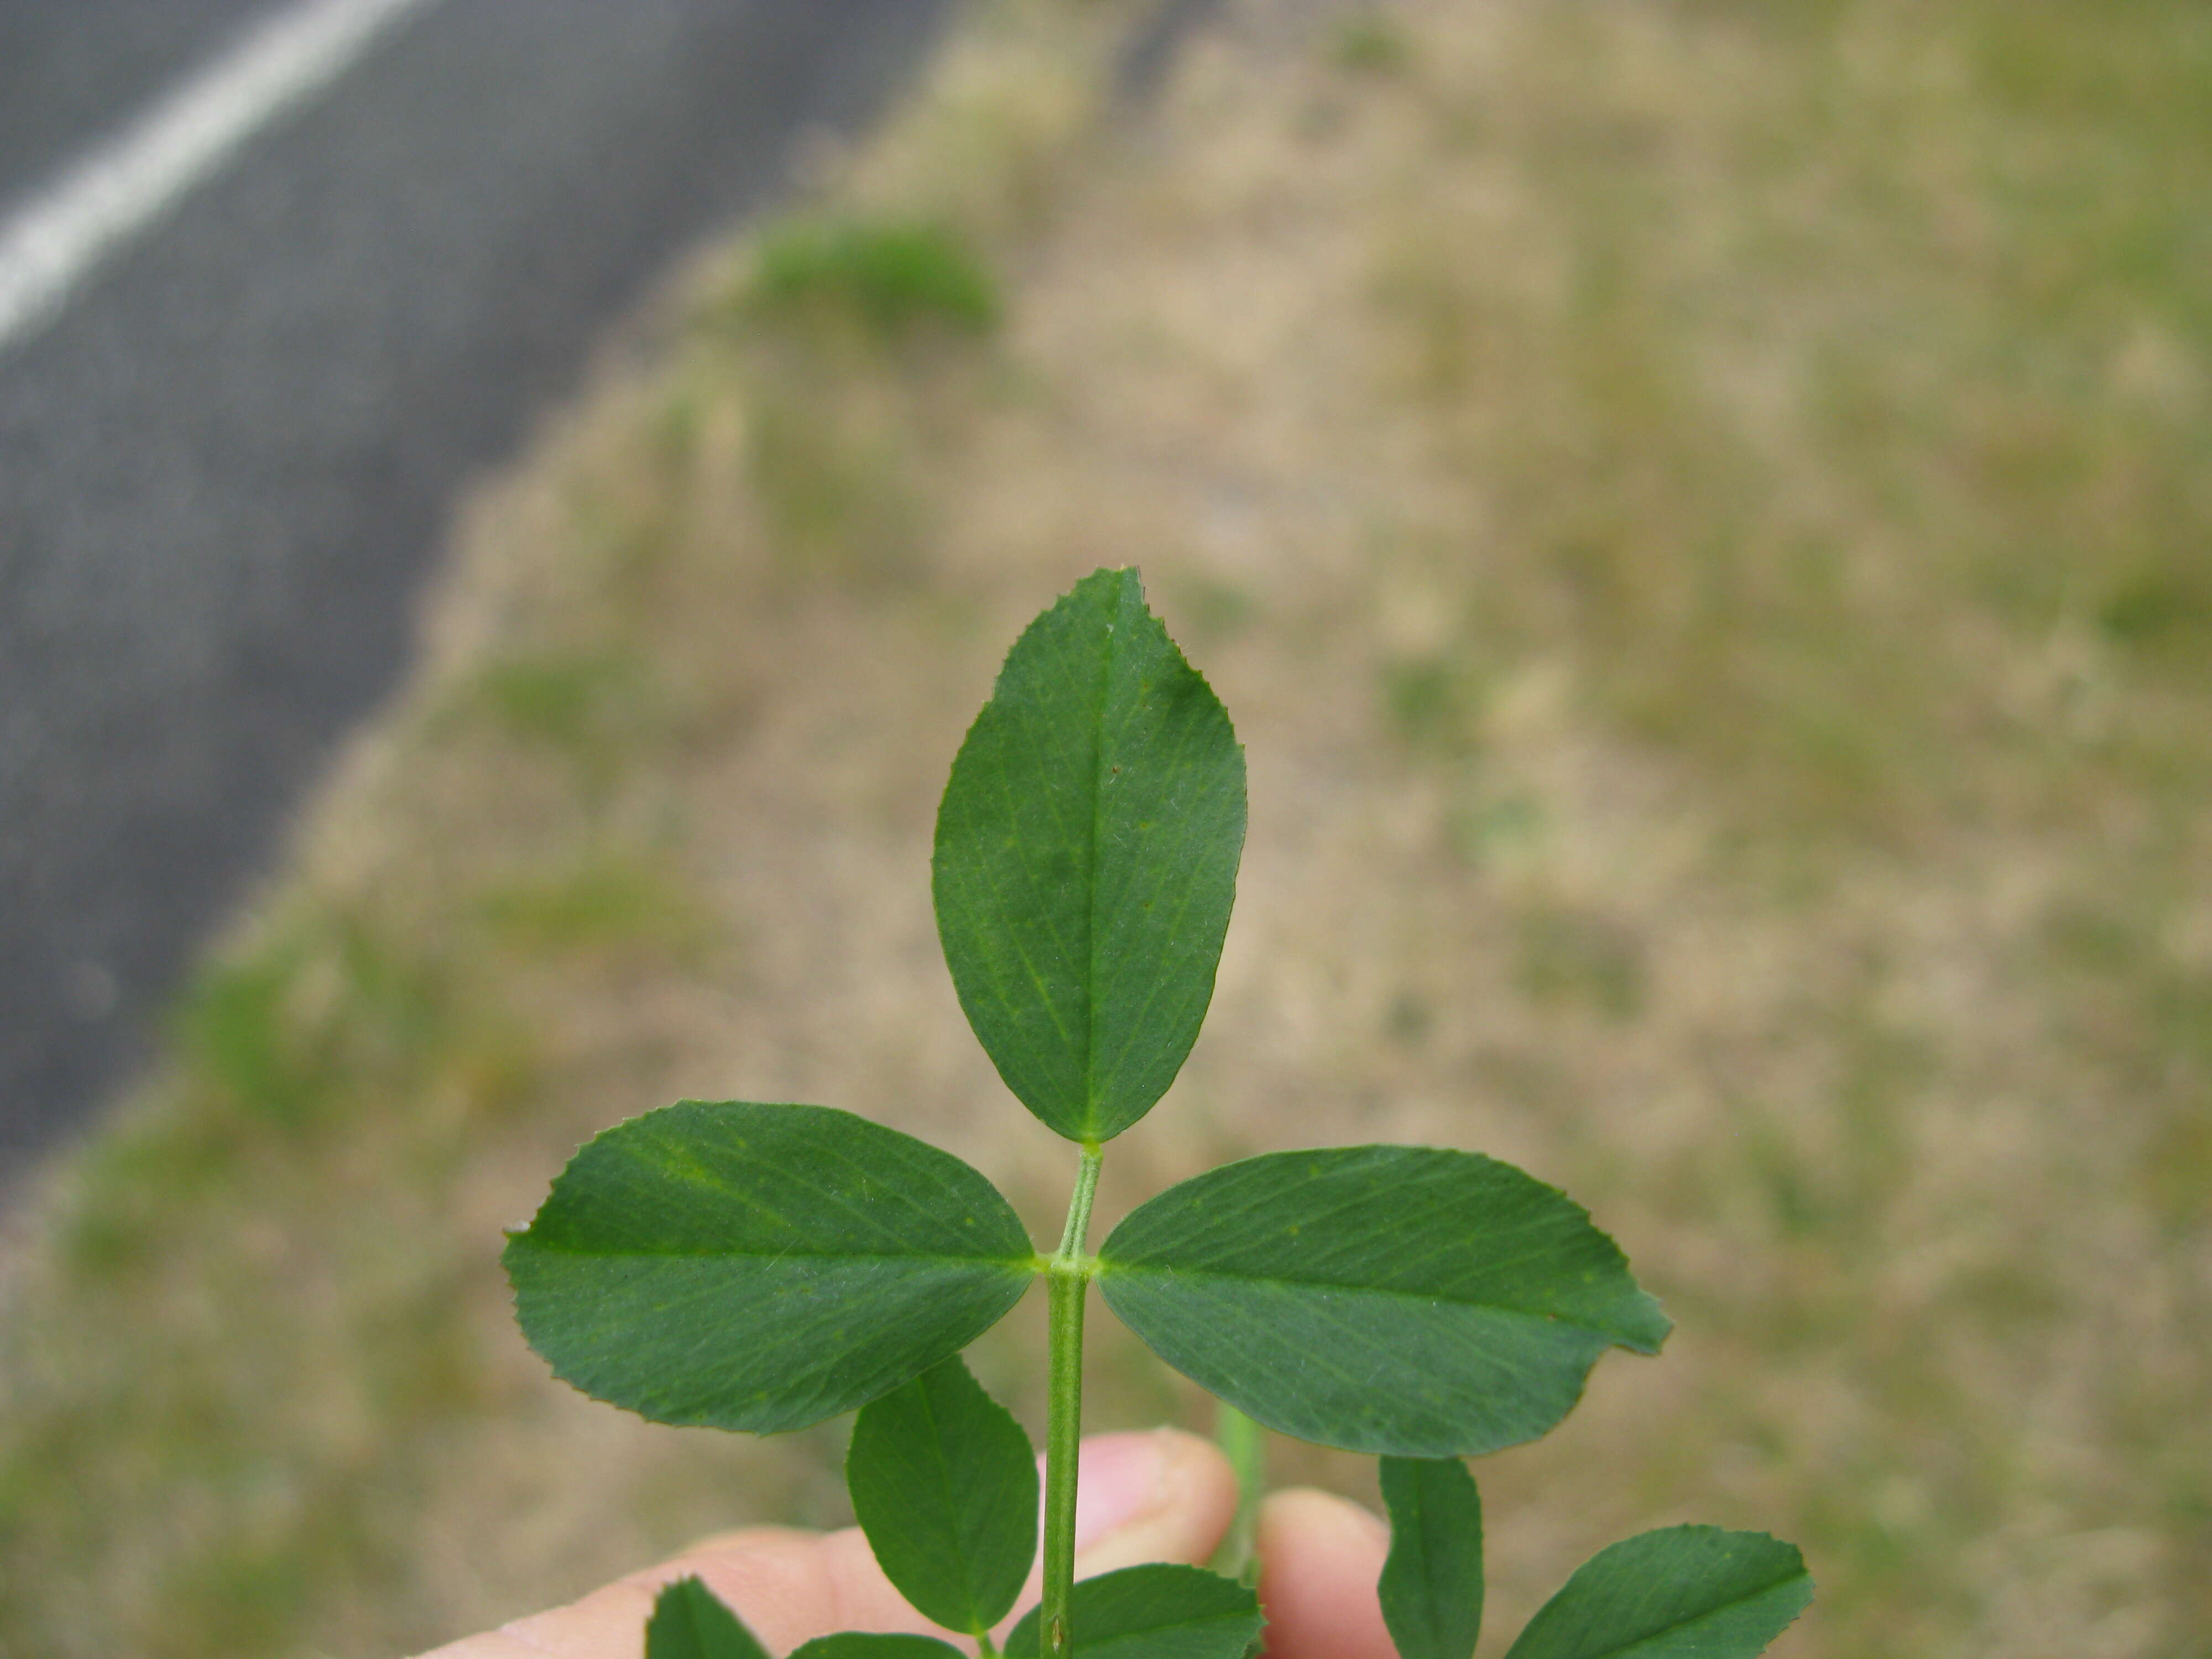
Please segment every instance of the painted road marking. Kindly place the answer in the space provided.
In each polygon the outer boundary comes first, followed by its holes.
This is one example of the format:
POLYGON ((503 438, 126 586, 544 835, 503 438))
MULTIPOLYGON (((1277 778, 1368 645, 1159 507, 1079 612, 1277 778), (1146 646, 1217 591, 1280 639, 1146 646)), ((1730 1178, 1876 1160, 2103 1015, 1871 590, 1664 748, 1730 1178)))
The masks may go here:
POLYGON ((302 0, 248 33, 230 51, 173 89, 136 121, 34 194, 0 227, 0 351, 33 333, 60 311, 72 290, 109 253, 156 221, 259 129, 334 80, 386 30, 435 0, 302 0))

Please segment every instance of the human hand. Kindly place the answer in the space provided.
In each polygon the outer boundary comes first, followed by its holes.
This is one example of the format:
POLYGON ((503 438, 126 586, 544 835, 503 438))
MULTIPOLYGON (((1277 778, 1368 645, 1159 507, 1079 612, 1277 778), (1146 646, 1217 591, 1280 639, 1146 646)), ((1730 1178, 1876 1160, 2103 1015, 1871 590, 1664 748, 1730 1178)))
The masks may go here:
MULTIPOLYGON (((826 1534, 765 1526, 717 1535, 659 1565, 630 1575, 574 1603, 439 1649, 422 1659, 638 1659, 655 1595, 668 1582, 694 1575, 732 1607, 773 1652, 784 1653, 812 1637, 842 1630, 902 1631, 947 1636, 916 1614, 884 1578, 857 1528, 826 1534)), ((1261 1509, 1258 1538, 1269 1659, 1394 1659, 1375 1590, 1389 1540, 1384 1523, 1352 1503, 1315 1490, 1273 1493, 1261 1509)), ((1078 1579, 1148 1561, 1204 1563, 1224 1535, 1236 1511, 1236 1483, 1227 1462, 1212 1443, 1175 1430, 1095 1436, 1082 1445, 1076 1537, 1078 1579)), ((1020 1606, 1036 1599, 1035 1572, 1020 1606)))

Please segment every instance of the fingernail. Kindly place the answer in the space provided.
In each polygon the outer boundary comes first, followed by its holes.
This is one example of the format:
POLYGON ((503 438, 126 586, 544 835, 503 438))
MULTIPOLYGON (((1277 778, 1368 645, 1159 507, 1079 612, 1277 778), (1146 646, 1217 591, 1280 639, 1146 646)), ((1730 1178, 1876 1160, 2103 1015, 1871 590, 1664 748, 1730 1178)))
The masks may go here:
POLYGON ((1167 1449, 1159 1433, 1131 1431, 1103 1435, 1085 1442, 1081 1450, 1074 1546, 1079 1551, 1158 1509, 1166 1499, 1167 1449))

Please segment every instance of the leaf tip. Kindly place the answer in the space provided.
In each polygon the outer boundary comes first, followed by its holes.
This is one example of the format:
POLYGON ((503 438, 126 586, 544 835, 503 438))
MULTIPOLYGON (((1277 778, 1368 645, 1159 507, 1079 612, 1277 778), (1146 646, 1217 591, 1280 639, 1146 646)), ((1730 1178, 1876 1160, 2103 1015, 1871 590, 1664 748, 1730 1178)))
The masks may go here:
POLYGON ((1632 1317, 1626 1323, 1626 1337, 1620 1345, 1632 1352, 1646 1356, 1657 1355, 1674 1328, 1674 1322, 1656 1297, 1639 1289, 1637 1292, 1638 1301, 1632 1317))

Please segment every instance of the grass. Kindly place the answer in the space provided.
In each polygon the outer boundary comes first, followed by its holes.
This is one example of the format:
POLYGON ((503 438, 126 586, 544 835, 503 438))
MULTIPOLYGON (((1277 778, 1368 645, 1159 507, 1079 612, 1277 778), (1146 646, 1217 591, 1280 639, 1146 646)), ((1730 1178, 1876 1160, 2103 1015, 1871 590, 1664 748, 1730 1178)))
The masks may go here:
MULTIPOLYGON (((1697 1517, 1802 1540, 1822 1598, 1776 1652, 2188 1656, 2211 1627, 2212 872, 2202 830, 2212 775, 2212 422, 2210 21, 2192 4, 1556 0, 1233 9, 1131 132, 1100 101, 1123 9, 1013 0, 975 9, 912 107, 794 220, 696 271, 657 362, 609 380, 466 516, 420 684, 309 814, 290 867, 179 1006, 167 1073, 17 1218, 0 1349, 0 1654, 392 1653, 574 1593, 697 1532, 751 1517, 838 1518, 835 1432, 752 1444, 648 1429, 565 1395, 520 1350, 495 1267, 497 1243, 582 1133, 679 1095, 817 1100, 876 1115, 971 1157, 1047 1229, 1068 1172, 1030 1137, 966 1034, 937 960, 925 880, 935 792, 1011 629, 1094 563, 1133 561, 1238 719, 1253 767, 1253 834, 1214 1015, 1176 1094, 1109 1160, 1100 1215, 1236 1152, 1370 1138, 1468 1145, 1520 1161, 1589 1200, 1679 1321, 1663 1361, 1609 1361, 1559 1435, 1486 1462, 1496 1631, 1508 1633, 1578 1559, 1634 1527, 1697 1517)), ((1091 1386, 1102 1424, 1201 1409, 1104 1322, 1091 1386)), ((1033 1418, 1040 1398, 1014 1334, 981 1363, 1033 1418)), ((1282 1447, 1285 1470, 1363 1490, 1356 1462, 1282 1447)))
POLYGON ((1002 305, 994 281, 963 237, 942 225, 848 221, 818 223, 802 222, 781 227, 762 240, 744 301, 747 312, 781 325, 863 329, 878 343, 900 339, 930 328, 970 335, 988 334, 1000 320, 1002 305))
POLYGON ((958 435, 977 369, 976 344, 998 325, 1002 300, 968 237, 947 225, 848 218, 799 221, 764 234, 728 310, 729 371, 744 386, 749 483, 787 568, 835 570, 847 576, 890 583, 909 575, 931 527, 927 476, 958 435))

